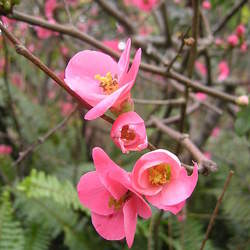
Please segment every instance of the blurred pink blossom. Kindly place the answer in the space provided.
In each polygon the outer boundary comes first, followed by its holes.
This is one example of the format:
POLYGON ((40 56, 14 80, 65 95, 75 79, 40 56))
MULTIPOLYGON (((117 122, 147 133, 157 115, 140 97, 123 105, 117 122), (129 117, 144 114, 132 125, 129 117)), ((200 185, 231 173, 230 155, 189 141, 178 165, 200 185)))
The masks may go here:
POLYGON ((228 36, 227 40, 230 46, 234 47, 238 45, 239 44, 239 40, 237 35, 236 34, 232 34, 228 36))
POLYGON ((243 95, 237 98, 237 102, 238 104, 247 106, 249 103, 249 99, 247 95, 243 95))
POLYGON ((215 127, 212 131, 211 136, 215 138, 219 136, 220 132, 221 131, 219 127, 215 127))
POLYGON ((119 45, 120 41, 116 39, 112 39, 114 40, 105 40, 104 39, 103 44, 112 49, 118 52, 122 51, 119 49, 119 45))
POLYGON ((206 94, 201 92, 197 92, 195 95, 197 99, 197 100, 201 101, 205 101, 207 99, 207 95, 206 94))
POLYGON ((195 63, 195 67, 204 78, 207 74, 207 69, 205 65, 199 61, 196 61, 195 63))
POLYGON ((239 24, 236 29, 236 33, 238 37, 243 37, 245 35, 246 31, 246 29, 244 25, 243 24, 239 24))
POLYGON ((144 12, 149 12, 158 4, 159 0, 124 0, 125 4, 128 5, 133 5, 135 6, 141 10, 146 11, 144 12))
POLYGON ((210 1, 206 0, 204 0, 202 3, 202 7, 207 10, 210 10, 211 9, 211 5, 210 1))
POLYGON ((245 41, 241 44, 240 51, 242 52, 246 52, 248 47, 247 44, 247 42, 245 41))
POLYGON ((206 151, 205 153, 204 151, 204 156, 205 154, 206 158, 210 160, 212 157, 212 156, 211 152, 206 151))
POLYGON ((7 145, 1 144, 0 145, 0 155, 8 155, 12 153, 12 147, 7 145))
POLYGON ((229 73, 230 75, 230 70, 227 62, 225 61, 221 61, 218 66, 219 72, 218 80, 220 81, 224 81, 227 77, 228 79, 229 73))
POLYGON ((73 108, 73 104, 69 102, 62 102, 60 106, 61 106, 61 114, 64 116, 68 115, 73 108))

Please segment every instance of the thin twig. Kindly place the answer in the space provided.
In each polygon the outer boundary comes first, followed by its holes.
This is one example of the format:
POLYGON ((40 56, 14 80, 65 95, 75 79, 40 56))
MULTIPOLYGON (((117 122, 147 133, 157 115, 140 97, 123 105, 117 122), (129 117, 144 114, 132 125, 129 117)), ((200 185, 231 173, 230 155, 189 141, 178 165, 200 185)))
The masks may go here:
POLYGON ((153 105, 165 105, 178 106, 182 104, 185 100, 182 98, 176 99, 160 100, 155 100, 139 99, 133 98, 134 103, 138 104, 153 105))
POLYGON ((230 171, 227 178, 223 188, 223 190, 217 201, 215 208, 212 214, 210 219, 209 224, 206 231, 205 237, 200 248, 200 250, 203 250, 205 246, 206 242, 208 239, 210 232, 212 228, 217 215, 219 210, 220 204, 221 206, 222 200, 223 198, 227 188, 228 188, 229 184, 234 173, 231 169, 230 171))
POLYGON ((248 2, 248 0, 243 0, 239 2, 234 5, 233 7, 224 17, 218 24, 214 29, 213 32, 214 35, 220 31, 220 30, 224 28, 224 27, 231 18, 248 2))
POLYGON ((38 146, 42 144, 52 135, 59 130, 65 125, 78 109, 80 105, 76 105, 70 113, 58 124, 47 132, 42 136, 40 137, 34 142, 25 150, 19 153, 19 155, 18 159, 14 162, 14 166, 15 166, 21 163, 28 155, 36 150, 38 146))

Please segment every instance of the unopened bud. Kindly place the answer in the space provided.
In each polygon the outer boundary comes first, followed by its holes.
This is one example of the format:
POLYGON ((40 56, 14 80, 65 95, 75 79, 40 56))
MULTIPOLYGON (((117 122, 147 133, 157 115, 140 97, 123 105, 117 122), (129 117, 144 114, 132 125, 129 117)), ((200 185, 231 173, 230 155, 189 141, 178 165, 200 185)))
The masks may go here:
POLYGON ((247 106, 249 104, 249 100, 248 96, 244 95, 240 96, 239 96, 236 101, 238 105, 247 106))
POLYGON ((195 39, 191 37, 187 38, 185 38, 184 41, 185 45, 190 46, 191 46, 195 43, 195 39))

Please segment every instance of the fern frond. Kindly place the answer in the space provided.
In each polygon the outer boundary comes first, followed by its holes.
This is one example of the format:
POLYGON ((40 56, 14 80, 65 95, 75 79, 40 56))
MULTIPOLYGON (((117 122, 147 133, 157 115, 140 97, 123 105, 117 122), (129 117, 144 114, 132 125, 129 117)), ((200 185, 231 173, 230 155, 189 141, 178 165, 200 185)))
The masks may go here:
POLYGON ((24 250, 24 242, 25 244, 24 234, 23 230, 19 221, 15 220, 14 216, 14 212, 10 200, 10 195, 8 191, 4 191, 1 197, 0 216, 0 250, 24 250))

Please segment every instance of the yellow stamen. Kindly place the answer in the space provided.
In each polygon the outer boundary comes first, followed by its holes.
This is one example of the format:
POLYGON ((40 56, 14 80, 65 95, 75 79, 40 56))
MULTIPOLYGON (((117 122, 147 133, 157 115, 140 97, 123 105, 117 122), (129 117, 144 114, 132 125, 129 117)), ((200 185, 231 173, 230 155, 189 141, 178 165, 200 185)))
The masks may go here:
POLYGON ((116 91, 119 87, 118 82, 116 77, 113 78, 111 72, 109 72, 105 75, 107 76, 102 76, 99 74, 95 75, 95 79, 100 81, 100 87, 103 89, 104 93, 108 95, 111 94, 116 91))
POLYGON ((156 185, 162 185, 166 184, 169 180, 171 176, 171 166, 168 164, 163 163, 156 166, 152 167, 148 170, 149 176, 148 174, 149 181, 151 184, 156 185))
POLYGON ((128 125, 126 125, 122 127, 121 135, 121 139, 131 141, 135 139, 136 135, 134 131, 130 129, 128 125))
POLYGON ((114 210, 119 210, 127 199, 129 198, 130 194, 128 191, 126 194, 122 196, 119 200, 116 200, 112 197, 109 198, 109 200, 108 204, 109 208, 112 208, 113 206, 114 210))

